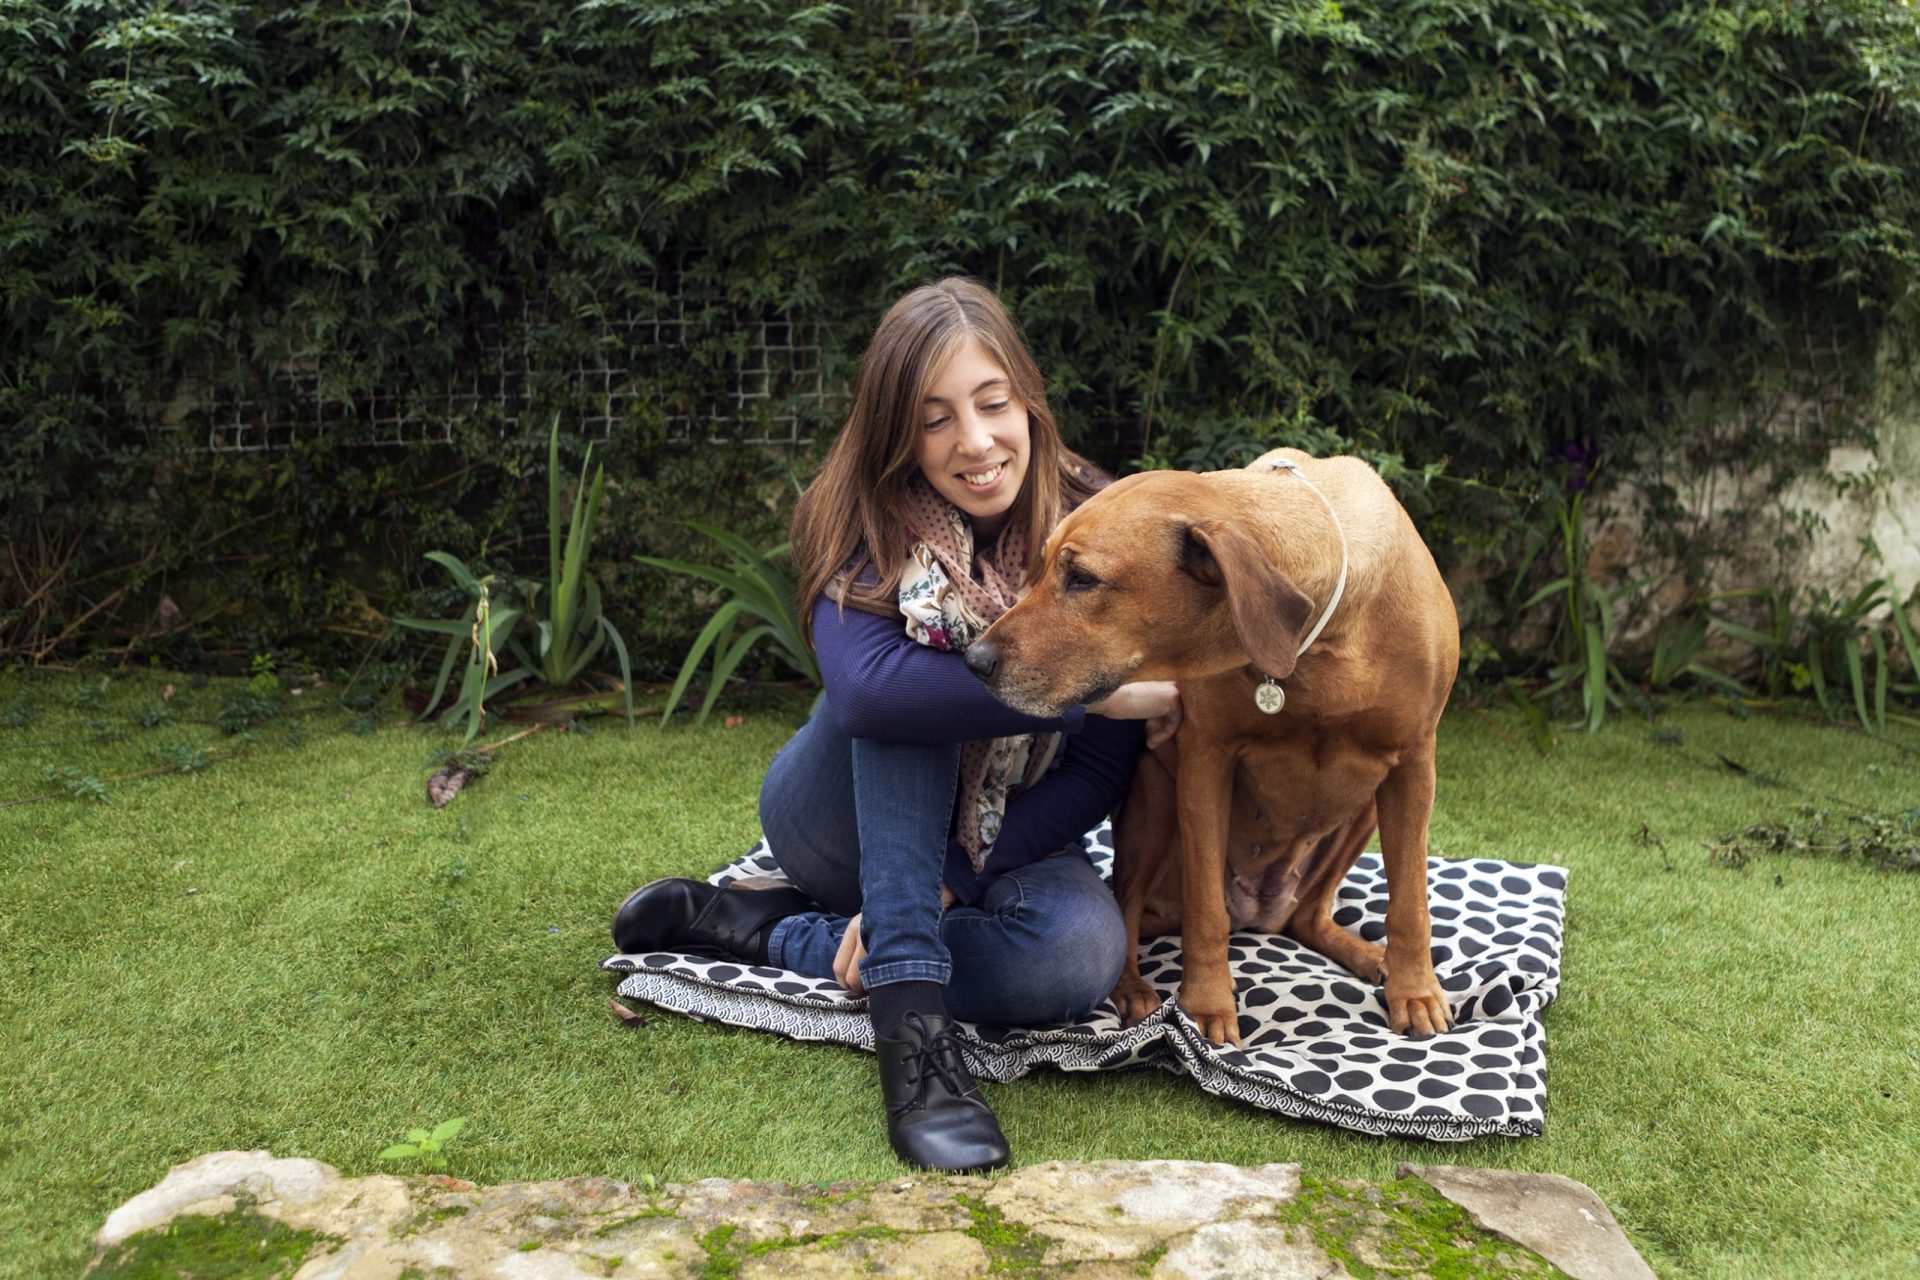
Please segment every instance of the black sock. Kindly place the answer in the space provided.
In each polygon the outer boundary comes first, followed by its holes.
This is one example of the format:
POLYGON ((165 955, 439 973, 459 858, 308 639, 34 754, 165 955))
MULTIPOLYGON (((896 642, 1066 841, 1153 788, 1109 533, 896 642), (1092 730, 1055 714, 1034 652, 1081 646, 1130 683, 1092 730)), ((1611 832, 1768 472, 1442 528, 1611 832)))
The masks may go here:
POLYGON ((869 988, 867 992, 870 1014, 877 1036, 891 1036, 909 1012, 919 1012, 924 1015, 947 1016, 942 984, 930 981, 902 981, 869 988))

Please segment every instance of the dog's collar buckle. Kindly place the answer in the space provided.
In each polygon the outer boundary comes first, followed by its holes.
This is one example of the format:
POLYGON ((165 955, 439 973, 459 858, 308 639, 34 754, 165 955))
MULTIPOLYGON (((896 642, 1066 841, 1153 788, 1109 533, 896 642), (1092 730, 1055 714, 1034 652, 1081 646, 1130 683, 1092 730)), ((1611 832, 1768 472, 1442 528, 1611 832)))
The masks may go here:
POLYGON ((1255 690, 1254 699, 1256 707, 1264 714, 1271 715, 1279 713, 1284 707, 1286 700, 1284 689, 1270 675, 1255 690))

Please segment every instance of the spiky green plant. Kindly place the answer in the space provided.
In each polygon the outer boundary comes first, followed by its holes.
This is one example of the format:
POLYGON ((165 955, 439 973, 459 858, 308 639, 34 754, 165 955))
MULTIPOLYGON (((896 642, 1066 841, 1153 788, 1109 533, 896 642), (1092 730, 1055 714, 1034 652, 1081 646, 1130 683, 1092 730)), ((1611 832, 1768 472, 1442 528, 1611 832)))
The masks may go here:
POLYGON ((1623 599, 1653 582, 1648 578, 1609 589, 1588 573, 1588 548, 1584 529, 1583 494, 1575 493, 1570 499, 1556 504, 1555 514, 1566 571, 1534 593, 1520 608, 1531 608, 1554 597, 1561 597, 1562 614, 1557 632, 1561 659, 1549 672, 1549 682, 1538 694, 1544 700, 1569 687, 1579 690, 1587 729, 1599 729, 1609 707, 1621 707, 1621 694, 1633 691, 1610 651, 1615 611, 1623 599))
POLYGON ((643 556, 641 562, 672 572, 702 579, 730 593, 702 629, 686 655, 662 714, 663 725, 676 709, 701 661, 711 652, 713 661, 706 692, 696 722, 704 723, 727 679, 760 641, 771 640, 785 661, 818 687, 821 679, 818 666, 801 630, 797 613, 795 588, 789 576, 774 562, 789 550, 785 543, 762 552, 732 532, 690 520, 687 525, 715 541, 730 555, 731 563, 723 566, 643 556), (744 620, 757 620, 745 630, 734 636, 735 627, 744 620))
POLYGON ((600 587, 586 573, 589 547, 604 486, 604 465, 596 469, 589 484, 590 446, 583 460, 574 500, 563 528, 557 417, 550 430, 548 458, 549 518, 549 579, 545 582, 502 583, 509 598, 518 589, 525 606, 494 605, 495 575, 477 575, 457 557, 443 551, 428 552, 426 558, 444 567, 469 597, 471 604, 454 619, 395 618, 396 624, 450 637, 428 706, 428 714, 438 704, 457 663, 466 656, 460 694, 442 715, 467 721, 464 740, 471 743, 486 719, 486 703, 508 688, 537 677, 542 684, 557 689, 570 685, 610 644, 618 660, 626 717, 633 723, 631 662, 620 633, 602 612, 600 587), (534 644, 530 652, 515 631, 524 618, 533 622, 534 644), (518 664, 502 672, 500 658, 504 651, 518 664), (540 615, 542 592, 550 608, 546 618, 540 615))
POLYGON ((1765 604, 1767 629, 1763 631, 1722 619, 1715 622, 1720 631, 1752 646, 1761 663, 1761 679, 1769 697, 1810 691, 1827 715, 1844 719, 1845 693, 1850 693, 1853 712, 1863 727, 1884 732, 1889 716, 1889 692, 1920 693, 1920 688, 1893 681, 1888 639, 1872 615, 1890 608, 1890 622, 1915 672, 1920 678, 1920 643, 1906 619, 1888 578, 1871 580, 1850 597, 1836 597, 1824 587, 1808 593, 1804 613, 1796 613, 1794 593, 1765 590, 1728 594, 1758 596, 1765 604))

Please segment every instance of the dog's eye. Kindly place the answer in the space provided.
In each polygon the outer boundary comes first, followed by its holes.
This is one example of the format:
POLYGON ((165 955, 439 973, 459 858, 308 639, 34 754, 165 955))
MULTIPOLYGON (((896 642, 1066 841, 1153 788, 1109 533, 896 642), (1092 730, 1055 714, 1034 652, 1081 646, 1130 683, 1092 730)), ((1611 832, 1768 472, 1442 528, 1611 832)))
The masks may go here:
POLYGON ((1065 580, 1065 589, 1070 592, 1090 590, 1101 585, 1101 581, 1093 575, 1077 567, 1068 568, 1065 580))

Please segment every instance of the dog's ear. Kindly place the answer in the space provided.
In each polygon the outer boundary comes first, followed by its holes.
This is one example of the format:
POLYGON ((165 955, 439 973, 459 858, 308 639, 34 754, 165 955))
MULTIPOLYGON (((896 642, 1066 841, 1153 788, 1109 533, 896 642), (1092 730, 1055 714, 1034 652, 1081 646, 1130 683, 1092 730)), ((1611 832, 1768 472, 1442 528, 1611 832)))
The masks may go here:
POLYGON ((1301 637, 1313 612, 1313 602, 1271 564, 1256 544, 1232 526, 1217 520, 1183 521, 1180 569, 1204 583, 1221 588, 1227 597, 1235 630, 1255 667, 1276 678, 1286 678, 1295 667, 1301 637))

